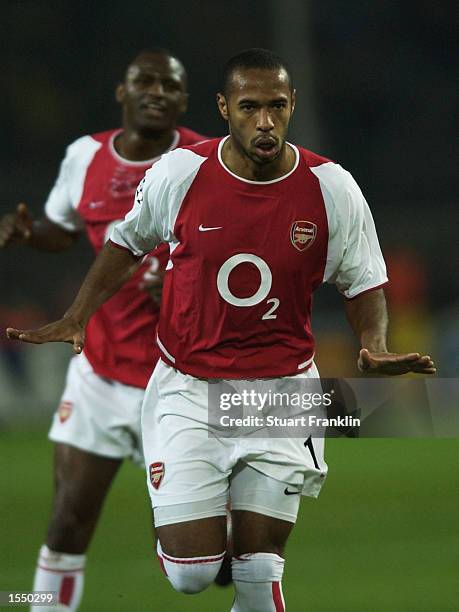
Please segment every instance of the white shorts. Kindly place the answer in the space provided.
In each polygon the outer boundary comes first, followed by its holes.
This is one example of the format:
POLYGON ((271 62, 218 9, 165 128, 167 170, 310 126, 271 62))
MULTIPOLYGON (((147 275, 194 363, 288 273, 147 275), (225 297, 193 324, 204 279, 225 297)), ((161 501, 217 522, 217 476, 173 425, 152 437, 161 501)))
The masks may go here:
POLYGON ((126 385, 119 382, 103 378, 94 372, 84 353, 71 359, 67 374, 65 387, 60 404, 54 416, 49 436, 52 441, 71 445, 88 452, 111 458, 131 458, 140 465, 144 465, 141 443, 141 408, 145 390, 126 385))
MULTIPOLYGON (((147 469, 147 483, 155 514, 161 514, 161 523, 166 524, 164 512, 155 509, 177 505, 188 505, 207 500, 222 499, 229 496, 231 475, 245 465, 277 482, 281 496, 287 487, 306 496, 317 497, 325 480, 327 469, 323 456, 324 438, 313 438, 314 457, 302 438, 262 438, 258 437, 224 438, 210 437, 208 425, 208 382, 182 373, 168 366, 159 360, 146 391, 142 412, 142 426, 143 444, 147 469)), ((251 501, 245 494, 245 502, 231 496, 232 506, 266 514, 270 513, 249 506, 251 501)), ((307 373, 302 373, 297 377, 318 378, 318 370, 314 364, 307 373)), ((181 522, 177 515, 175 522, 181 522)), ((237 487, 241 492, 245 487, 237 487)))

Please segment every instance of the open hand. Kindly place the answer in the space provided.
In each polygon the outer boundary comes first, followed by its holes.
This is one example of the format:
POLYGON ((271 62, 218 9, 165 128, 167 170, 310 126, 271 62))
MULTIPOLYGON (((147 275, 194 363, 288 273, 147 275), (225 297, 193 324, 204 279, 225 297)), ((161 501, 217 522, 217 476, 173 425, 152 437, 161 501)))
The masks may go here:
POLYGON ((383 352, 371 352, 366 348, 361 349, 358 361, 358 367, 361 372, 372 374, 401 375, 409 372, 413 372, 423 374, 435 374, 436 370, 435 365, 430 356, 423 356, 419 353, 412 353, 402 354, 383 352))
POLYGON ((25 203, 20 203, 14 213, 7 214, 0 218, 0 248, 4 247, 11 244, 25 244, 30 238, 32 234, 32 218, 25 203))
POLYGON ((74 352, 78 354, 83 350, 84 342, 84 328, 71 317, 65 317, 35 330, 20 330, 13 328, 6 328, 6 334, 9 339, 14 339, 29 343, 40 344, 51 342, 66 342, 72 344, 74 352))

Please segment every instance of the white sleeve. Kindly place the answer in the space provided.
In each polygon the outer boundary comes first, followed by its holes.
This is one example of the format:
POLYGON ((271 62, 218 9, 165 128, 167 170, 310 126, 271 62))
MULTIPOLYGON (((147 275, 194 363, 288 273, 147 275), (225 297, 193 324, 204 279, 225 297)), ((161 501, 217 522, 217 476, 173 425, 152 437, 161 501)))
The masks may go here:
POLYGON ((351 175, 337 164, 328 163, 311 169, 319 179, 326 206, 329 230, 328 252, 324 278, 324 282, 335 283, 340 292, 350 299, 364 292, 377 287, 387 282, 386 267, 380 247, 374 222, 368 205, 358 185, 351 175))
POLYGON ((67 149, 59 171, 58 176, 45 204, 45 214, 54 223, 66 230, 72 232, 84 230, 84 223, 77 210, 83 190, 86 171, 95 153, 101 145, 89 136, 85 136, 72 143, 67 149))
POLYGON ((170 185, 167 179, 167 175, 163 170, 161 160, 147 171, 145 176, 139 184, 136 191, 133 208, 126 214, 125 218, 112 229, 110 240, 116 244, 130 250, 134 255, 141 256, 153 250, 163 239, 162 225, 158 218, 158 212, 166 206, 170 191, 170 185))
POLYGON ((137 188, 133 207, 121 222, 114 227, 109 239, 116 244, 130 250, 134 255, 141 256, 151 251, 161 242, 175 242, 174 229, 175 223, 179 210, 188 190, 205 158, 183 149, 177 149, 165 155, 148 170, 137 188))

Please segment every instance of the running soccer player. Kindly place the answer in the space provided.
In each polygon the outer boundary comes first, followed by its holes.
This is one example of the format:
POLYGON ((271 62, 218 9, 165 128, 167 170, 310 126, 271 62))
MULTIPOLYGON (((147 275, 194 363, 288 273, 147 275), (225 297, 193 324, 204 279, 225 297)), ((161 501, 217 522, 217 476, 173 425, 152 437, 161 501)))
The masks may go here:
MULTIPOLYGON (((110 485, 123 459, 127 456, 142 462, 140 412, 144 391, 159 355, 154 340, 160 305, 144 288, 155 292, 168 258, 168 248, 162 245, 146 257, 137 271, 121 291, 95 313, 87 327, 85 353, 71 360, 65 388, 48 437, 55 442, 54 466, 55 490, 52 513, 45 545, 41 547, 34 583, 34 591, 58 591, 62 603, 76 611, 83 592, 85 555, 110 485)), ((187 78, 182 62, 165 50, 142 51, 129 65, 123 82, 116 88, 116 97, 122 108, 122 128, 81 137, 68 147, 56 182, 45 204, 45 216, 37 221, 32 219, 25 204, 20 204, 15 214, 7 215, 0 220, 0 246, 17 243, 48 251, 60 251, 72 246, 80 233, 85 230, 96 254, 101 250, 112 228, 130 210, 137 185, 147 169, 163 154, 178 147, 202 141, 204 137, 184 127, 176 127, 177 119, 187 108, 187 78)))
POLYGON ((218 438, 208 434, 208 383, 214 379, 271 379, 272 388, 282 387, 285 377, 317 379, 318 374, 314 361, 314 341, 310 327, 312 291, 323 282, 335 283, 345 298, 346 315, 362 346, 357 360, 362 371, 394 375, 408 372, 435 373, 432 358, 416 353, 396 354, 386 351, 387 311, 382 287, 388 279, 369 207, 352 176, 336 163, 285 141, 296 98, 291 76, 283 60, 267 50, 250 49, 232 58, 227 65, 222 91, 217 97, 219 111, 229 125, 229 136, 169 152, 148 172, 139 186, 133 208, 115 229, 87 276, 74 303, 63 318, 33 332, 8 328, 8 337, 34 343, 69 341, 77 354, 84 346, 84 330, 91 314, 116 291, 145 254, 162 241, 170 243, 170 263, 166 272, 158 336, 161 356, 146 391, 143 407, 142 430, 150 493, 157 528, 159 561, 175 590, 193 594, 206 588, 215 577, 225 554, 226 537, 225 505, 230 492, 233 518, 234 555, 232 569, 235 592, 232 612, 279 612, 285 609, 281 586, 284 565, 283 550, 296 519, 301 495, 318 496, 328 470, 323 458, 323 439, 269 438, 218 438))

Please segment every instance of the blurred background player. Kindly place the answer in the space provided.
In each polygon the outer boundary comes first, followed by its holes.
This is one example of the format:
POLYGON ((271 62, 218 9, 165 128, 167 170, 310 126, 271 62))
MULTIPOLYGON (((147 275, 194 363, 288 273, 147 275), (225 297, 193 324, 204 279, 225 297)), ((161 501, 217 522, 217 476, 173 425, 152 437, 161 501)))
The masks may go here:
MULTIPOLYGON (((168 249, 164 244, 150 254, 120 292, 95 314, 88 326, 85 353, 72 359, 68 370, 66 385, 48 437, 55 442, 54 465, 55 489, 52 512, 45 544, 41 548, 35 575, 34 591, 58 591, 60 601, 72 610, 77 609, 83 593, 85 554, 92 537, 105 497, 123 459, 128 456, 141 462, 140 410, 145 388, 158 357, 154 339, 159 312, 158 300, 162 274, 168 258, 168 249)), ((124 80, 116 89, 116 98, 122 109, 122 128, 81 137, 68 147, 55 184, 45 204, 45 216, 33 221, 25 204, 19 204, 15 213, 4 216, 0 221, 0 248, 12 244, 26 245, 41 251, 61 251, 72 246, 82 231, 86 232, 96 254, 102 248, 113 226, 130 210, 137 185, 147 169, 164 153, 177 147, 202 141, 205 137, 175 124, 187 108, 187 76, 183 64, 166 49, 153 49, 140 52, 127 67, 124 80)))

